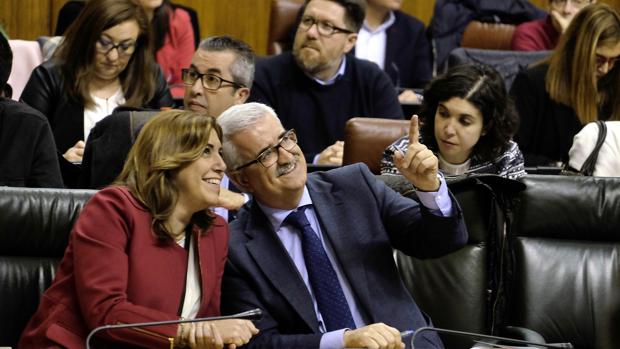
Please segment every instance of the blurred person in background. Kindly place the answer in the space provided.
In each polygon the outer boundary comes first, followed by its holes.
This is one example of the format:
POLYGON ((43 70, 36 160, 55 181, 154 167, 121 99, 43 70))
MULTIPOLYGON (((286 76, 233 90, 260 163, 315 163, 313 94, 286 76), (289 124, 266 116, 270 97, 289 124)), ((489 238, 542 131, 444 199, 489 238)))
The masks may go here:
POLYGON ((568 160, 568 153, 574 137, 585 124, 598 120, 620 120, 620 69, 617 62, 620 56, 620 16, 614 8, 606 4, 596 3, 586 7, 575 16, 551 57, 540 64, 519 73, 515 79, 511 89, 520 118, 520 127, 514 138, 524 153, 526 166, 563 166, 568 160))

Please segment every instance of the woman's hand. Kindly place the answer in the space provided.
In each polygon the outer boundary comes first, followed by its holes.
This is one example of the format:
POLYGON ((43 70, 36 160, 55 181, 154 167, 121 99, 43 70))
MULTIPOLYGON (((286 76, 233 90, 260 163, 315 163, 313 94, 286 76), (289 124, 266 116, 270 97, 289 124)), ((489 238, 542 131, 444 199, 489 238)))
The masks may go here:
POLYGON ((231 319, 229 320, 210 321, 182 324, 179 327, 176 341, 180 347, 188 347, 194 349, 222 349, 226 346, 229 349, 234 349, 248 343, 251 337, 259 332, 250 320, 231 319))
POLYGON ((85 145, 84 141, 79 140, 73 147, 72 147, 67 150, 63 155, 64 158, 68 161, 72 163, 81 163, 83 157, 85 145))

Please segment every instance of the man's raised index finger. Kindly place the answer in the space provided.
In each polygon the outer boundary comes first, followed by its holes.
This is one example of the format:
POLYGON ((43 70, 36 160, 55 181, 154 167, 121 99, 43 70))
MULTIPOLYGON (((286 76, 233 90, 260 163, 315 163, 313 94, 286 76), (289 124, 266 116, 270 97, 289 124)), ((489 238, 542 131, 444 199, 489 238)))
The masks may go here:
POLYGON ((413 115, 410 121, 409 138, 409 142, 410 144, 419 143, 419 124, 418 115, 413 115))

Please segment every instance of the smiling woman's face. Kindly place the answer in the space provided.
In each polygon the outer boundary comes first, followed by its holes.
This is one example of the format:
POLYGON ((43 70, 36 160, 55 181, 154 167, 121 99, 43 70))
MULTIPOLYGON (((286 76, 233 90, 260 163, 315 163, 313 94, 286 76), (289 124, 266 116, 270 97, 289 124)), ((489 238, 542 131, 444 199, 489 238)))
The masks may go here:
POLYGON ((211 131, 208 143, 209 144, 202 156, 183 168, 174 176, 178 191, 178 205, 181 205, 187 212, 195 212, 216 206, 218 202, 220 187, 220 183, 226 167, 221 157, 221 143, 215 131, 211 131))
POLYGON ((470 156, 474 147, 482 135, 483 125, 483 118, 479 109, 466 100, 456 97, 454 97, 446 101, 440 102, 436 111, 434 122, 435 130, 435 136, 441 156, 447 161, 453 164, 460 164, 466 161, 470 156))

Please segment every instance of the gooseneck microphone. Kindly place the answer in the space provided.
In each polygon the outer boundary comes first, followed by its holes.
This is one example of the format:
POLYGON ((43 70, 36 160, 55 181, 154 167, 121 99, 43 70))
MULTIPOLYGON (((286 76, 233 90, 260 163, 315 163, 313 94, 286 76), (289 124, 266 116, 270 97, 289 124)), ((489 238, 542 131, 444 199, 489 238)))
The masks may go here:
POLYGON ((438 333, 444 333, 451 334, 473 338, 478 338, 491 339, 514 343, 515 344, 520 344, 531 345, 536 347, 547 348, 573 348, 573 345, 570 343, 539 343, 528 341, 515 339, 506 337, 502 337, 489 335, 470 332, 461 331, 453 330, 431 327, 419 327, 414 333, 411 338, 411 349, 415 349, 414 346, 414 341, 417 335, 422 332, 427 331, 434 331, 438 333))
POLYGON ((86 339, 86 349, 90 349, 90 339, 97 333, 104 330, 113 330, 127 328, 139 328, 175 324, 180 324, 198 322, 231 319, 259 320, 262 316, 262 311, 258 308, 252 310, 230 315, 208 317, 189 319, 184 319, 172 320, 149 322, 107 325, 94 328, 88 335, 86 339))

